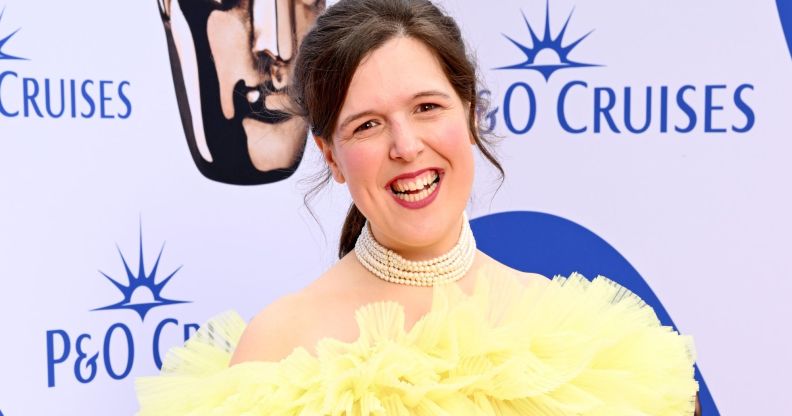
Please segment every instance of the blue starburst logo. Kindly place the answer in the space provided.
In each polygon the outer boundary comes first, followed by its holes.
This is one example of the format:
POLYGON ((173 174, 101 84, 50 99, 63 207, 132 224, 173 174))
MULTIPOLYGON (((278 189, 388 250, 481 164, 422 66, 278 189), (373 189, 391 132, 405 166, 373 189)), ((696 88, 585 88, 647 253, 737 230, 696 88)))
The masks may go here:
POLYGON ((549 0, 546 6, 544 33, 541 39, 537 36, 536 32, 522 11, 522 16, 531 37, 531 46, 527 46, 507 35, 502 34, 525 54, 527 60, 518 64, 496 68, 500 70, 507 69, 525 69, 537 71, 542 74, 546 81, 549 81, 550 76, 556 71, 569 68, 594 67, 602 65, 584 63, 573 61, 569 56, 574 49, 594 31, 592 30, 564 47, 564 38, 574 10, 573 8, 560 31, 554 38, 551 33, 549 0))
POLYGON ((164 298, 160 293, 176 273, 180 270, 182 266, 178 267, 160 282, 156 283, 159 264, 164 250, 164 242, 161 248, 151 271, 147 275, 145 269, 142 229, 142 225, 140 229, 139 252, 139 266, 137 276, 132 272, 126 259, 120 248, 116 245, 126 273, 126 284, 122 283, 100 270, 99 272, 112 283, 122 293, 123 298, 120 302, 93 310, 131 309, 138 313, 142 321, 150 310, 156 307, 189 302, 164 298))
MULTIPOLYGON (((28 59, 13 55, 3 52, 3 48, 9 40, 11 40, 21 28, 18 28, 6 36, 0 39, 0 60, 26 60, 28 59)), ((5 12, 5 6, 0 13, 0 24, 2 21, 2 19, 5 12)))

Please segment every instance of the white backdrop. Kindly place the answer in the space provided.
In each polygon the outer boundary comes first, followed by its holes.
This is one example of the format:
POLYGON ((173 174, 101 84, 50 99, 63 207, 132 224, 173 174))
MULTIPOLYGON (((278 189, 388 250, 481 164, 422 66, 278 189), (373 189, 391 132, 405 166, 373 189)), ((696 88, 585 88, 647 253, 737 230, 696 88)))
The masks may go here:
MULTIPOLYGON (((0 113, 0 320, 3 330, 0 352, 0 412, 3 416, 132 414, 136 408, 132 384, 135 377, 155 373, 154 354, 182 341, 185 329, 231 307, 249 317, 276 297, 302 287, 334 262, 338 232, 349 198, 344 188, 333 186, 314 203, 323 232, 303 207, 304 180, 322 167, 310 140, 303 163, 290 179, 272 184, 246 187, 215 183, 201 176, 189 156, 176 103, 164 35, 155 0, 128 2, 81 1, 43 3, 9 0, 0 19, 0 39, 21 28, 0 50, 27 60, 0 59, 0 73, 14 72, 0 81, 0 101, 10 116, 0 113), (24 115, 24 88, 51 82, 91 80, 95 99, 102 80, 107 82, 107 117, 81 117, 24 115), (126 283, 121 252, 137 276, 140 244, 148 275, 164 243, 156 283, 178 269, 161 293, 164 298, 188 302, 152 308, 143 319, 132 309, 93 310, 120 302, 123 294, 100 273, 126 283)), ((499 212, 528 210, 554 214, 589 228, 613 246, 638 270, 682 330, 696 338, 699 367, 721 412, 728 414, 784 414, 792 410, 792 399, 785 393, 792 341, 786 330, 791 313, 788 264, 792 234, 788 122, 792 113, 792 64, 774 2, 661 1, 606 0, 597 2, 549 1, 551 34, 555 37, 574 8, 563 46, 595 30, 569 53, 569 60, 600 66, 562 68, 546 79, 535 69, 494 69, 522 63, 527 56, 503 34, 530 48, 530 35, 521 11, 541 39, 547 4, 542 0, 505 1, 489 4, 448 0, 445 8, 457 17, 477 58, 492 101, 499 154, 508 175, 505 184, 495 195, 492 168, 480 162, 470 217, 499 212), (653 87, 652 125, 639 135, 624 130, 624 87, 631 87, 635 124, 644 120, 646 87, 653 87), (596 87, 604 101, 611 89, 616 104, 611 114, 621 133, 594 132, 596 87), (530 112, 524 85, 505 100, 510 87, 521 81, 536 94, 535 121, 529 132, 517 135, 505 125, 524 126, 530 112), (563 111, 573 128, 588 127, 584 134, 567 133, 558 122, 557 99, 563 87, 574 80, 587 83, 570 88, 563 111), (689 134, 673 130, 690 122, 676 94, 686 86, 685 101, 698 120, 689 134), (668 132, 661 133, 661 89, 668 88, 668 132), (726 128, 728 132, 706 132, 708 85, 713 128, 726 128), (755 122, 742 134, 730 129, 746 127, 751 116, 755 122)), ((132 304, 145 303, 152 293, 132 292, 132 304)), ((548 48, 539 63, 558 60, 548 48)))

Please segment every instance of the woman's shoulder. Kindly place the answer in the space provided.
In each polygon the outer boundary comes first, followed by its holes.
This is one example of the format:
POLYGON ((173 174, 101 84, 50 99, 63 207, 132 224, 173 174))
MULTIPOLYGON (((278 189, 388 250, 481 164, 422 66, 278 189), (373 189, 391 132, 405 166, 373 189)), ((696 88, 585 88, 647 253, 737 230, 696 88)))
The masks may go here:
POLYGON ((488 273, 496 275, 503 275, 513 277, 528 288, 541 288, 547 286, 551 281, 551 279, 541 274, 532 272, 527 272, 515 269, 502 263, 486 254, 480 251, 482 270, 488 273))
POLYGON ((249 361, 277 361, 286 357, 298 347, 304 347, 311 352, 318 339, 330 336, 338 339, 352 341, 357 334, 352 325, 341 325, 342 316, 353 317, 355 301, 351 296, 328 282, 334 280, 334 276, 344 272, 335 265, 303 289, 280 297, 265 307, 251 320, 242 336, 231 361, 231 365, 249 361))
POLYGON ((276 361, 286 356, 293 349, 292 345, 296 343, 297 333, 294 329, 301 325, 302 316, 299 311, 304 311, 305 300, 303 295, 299 292, 282 296, 265 307, 251 319, 241 337, 231 360, 232 365, 248 361, 276 361))

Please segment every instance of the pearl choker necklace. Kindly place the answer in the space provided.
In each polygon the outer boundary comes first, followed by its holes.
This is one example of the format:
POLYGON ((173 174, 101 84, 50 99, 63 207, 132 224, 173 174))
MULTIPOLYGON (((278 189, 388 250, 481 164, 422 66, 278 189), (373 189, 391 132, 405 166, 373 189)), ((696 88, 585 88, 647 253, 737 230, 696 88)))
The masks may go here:
POLYGON ((448 252, 438 257, 421 261, 414 261, 406 259, 392 250, 386 248, 379 244, 372 236, 368 222, 365 223, 354 249, 356 256, 364 267, 378 277, 386 281, 394 283, 419 286, 432 286, 456 281, 460 279, 472 266, 476 251, 476 243, 466 215, 463 212, 463 226, 457 244, 448 252))

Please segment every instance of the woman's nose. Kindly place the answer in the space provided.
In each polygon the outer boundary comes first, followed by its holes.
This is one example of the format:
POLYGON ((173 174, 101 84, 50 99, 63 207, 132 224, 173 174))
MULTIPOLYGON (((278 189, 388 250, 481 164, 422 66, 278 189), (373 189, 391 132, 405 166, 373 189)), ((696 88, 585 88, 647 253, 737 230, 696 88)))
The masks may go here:
POLYGON ((287 61, 291 59, 293 54, 293 31, 291 25, 291 8, 289 0, 252 0, 253 4, 251 17, 253 28, 253 52, 269 54, 272 58, 287 61))
POLYGON ((400 159, 406 162, 415 161, 424 149, 424 143, 419 133, 407 122, 396 122, 391 124, 390 128, 392 141, 390 151, 390 157, 393 159, 400 159))

